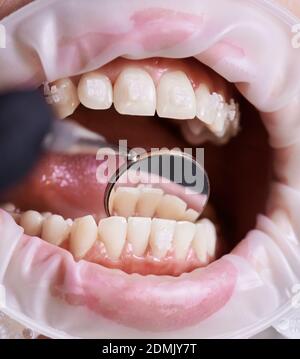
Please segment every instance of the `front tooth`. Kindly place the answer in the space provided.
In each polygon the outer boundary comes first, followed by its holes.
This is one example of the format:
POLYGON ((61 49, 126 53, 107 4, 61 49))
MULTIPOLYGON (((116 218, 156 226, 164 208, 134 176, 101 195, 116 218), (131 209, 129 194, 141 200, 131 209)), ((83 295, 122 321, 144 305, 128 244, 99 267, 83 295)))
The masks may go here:
POLYGON ((196 115, 196 100, 194 91, 192 86, 188 78, 184 72, 180 71, 175 71, 173 72, 169 72, 162 75, 157 88, 157 112, 160 117, 179 119, 193 119, 196 115))
POLYGON ((125 245, 127 229, 127 223, 125 218, 121 217, 110 217, 99 221, 98 231, 100 240, 104 243, 108 256, 113 260, 118 260, 123 250, 124 245, 125 245))
POLYGON ((176 259, 181 260, 185 260, 194 237, 195 233, 196 227, 193 223, 187 222, 177 222, 176 224, 173 242, 173 245, 175 252, 176 259))
POLYGON ((201 84, 195 92, 196 99, 197 105, 197 111, 196 115, 200 120, 208 125, 209 129, 219 137, 223 136, 225 131, 225 124, 226 120, 227 112, 225 101, 222 95, 215 92, 211 93, 206 85, 201 84))
POLYGON ((171 220, 159 219, 152 219, 151 230, 149 243, 151 248, 152 255, 158 259, 163 258, 172 247, 172 242, 175 229, 176 222, 171 220))
POLYGON ((78 97, 76 88, 73 82, 70 78, 65 78, 56 81, 49 85, 45 85, 45 90, 44 90, 47 102, 52 105, 55 112, 59 119, 63 119, 67 117, 73 113, 80 103, 78 97))
POLYGON ((151 229, 151 218, 141 218, 133 217, 128 219, 127 238, 127 242, 131 243, 133 252, 136 256, 142 256, 145 252, 147 248, 148 244, 149 237, 151 229))
POLYGON ((196 89, 195 93, 196 99, 196 108, 197 106, 196 114, 197 118, 208 125, 212 124, 213 123, 215 119, 210 107, 211 103, 211 95, 209 90, 207 86, 203 84, 202 84, 196 89))
POLYGON ((185 213, 187 205, 183 200, 174 195, 171 195, 167 194, 165 195, 164 195, 157 208, 156 212, 156 216, 160 217, 158 218, 169 219, 178 220, 182 219, 185 213))
POLYGON ((211 221, 207 219, 202 219, 196 226, 196 232, 193 241, 192 245, 199 259, 203 264, 207 263, 208 256, 213 257, 215 256, 217 236, 216 234, 216 230, 214 225, 211 221))
POLYGON ((107 109, 111 107, 113 94, 112 89, 112 85, 110 79, 106 76, 100 73, 96 72, 91 72, 83 75, 80 80, 78 86, 78 96, 81 103, 86 107, 92 109, 98 110, 107 109))
POLYGON ((197 105, 197 111, 196 115, 202 122, 206 123, 211 131, 219 137, 223 136, 225 131, 225 125, 227 113, 227 107, 224 99, 222 95, 215 92, 211 93, 206 85, 201 84, 195 92, 196 99, 197 105))
POLYGON ((85 255, 94 244, 97 239, 97 226, 94 218, 90 215, 84 217, 76 219, 73 224, 71 229, 70 242, 70 250, 76 259, 79 259, 85 256, 85 255))
POLYGON ((227 114, 227 106, 225 105, 225 101, 223 97, 219 94, 213 93, 212 96, 212 102, 210 106, 214 109, 213 112, 214 120, 212 124, 208 126, 216 135, 220 137, 224 135, 225 131, 226 118, 227 114))
POLYGON ((154 83, 150 75, 144 70, 137 68, 127 68, 120 73, 114 85, 114 105, 116 109, 120 114, 152 116, 155 114, 156 104, 156 92, 154 83))
POLYGON ((210 130, 217 136, 220 137, 224 136, 225 132, 225 122, 224 118, 217 118, 214 123, 210 126, 209 125, 210 130))
POLYGON ((126 217, 132 216, 135 214, 135 210, 136 206, 139 196, 140 192, 139 189, 132 187, 119 187, 116 191, 113 198, 113 213, 114 213, 119 216, 126 217))
POLYGON ((46 241, 54 245, 59 246, 67 239, 70 232, 70 228, 68 224, 61 215, 49 215, 43 222, 41 238, 46 241))
POLYGON ((183 221, 196 222, 197 218, 198 219, 200 215, 200 213, 190 208, 191 209, 187 209, 182 219, 183 221))
POLYGON ((43 220, 43 216, 38 212, 33 210, 31 210, 24 212, 21 216, 20 220, 20 224, 24 229, 25 234, 29 235, 30 236, 39 236, 41 232, 43 220))
POLYGON ((140 191, 140 196, 136 206, 136 214, 139 216, 144 217, 148 217, 152 218, 153 217, 160 202, 164 193, 162 189, 156 188, 149 188, 145 187, 147 188, 141 188, 140 191))

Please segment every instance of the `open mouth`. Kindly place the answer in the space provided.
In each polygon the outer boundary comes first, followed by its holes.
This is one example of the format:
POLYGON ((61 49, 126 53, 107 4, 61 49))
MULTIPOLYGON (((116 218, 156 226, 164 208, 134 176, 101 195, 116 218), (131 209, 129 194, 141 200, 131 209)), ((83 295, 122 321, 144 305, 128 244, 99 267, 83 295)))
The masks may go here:
MULTIPOLYGON (((105 136, 111 144, 126 137, 130 147, 157 148, 185 147, 206 144, 205 162, 212 185, 212 196, 206 210, 198 220, 199 214, 178 197, 166 194, 159 188, 121 188, 116 192, 113 204, 114 216, 106 218, 102 208, 105 187, 96 181, 97 160, 94 153, 87 153, 84 147, 74 154, 46 154, 24 182, 5 195, 10 202, 3 206, 24 229, 25 234, 39 237, 43 240, 70 251, 76 260, 83 259, 110 268, 116 268, 128 273, 164 275, 177 276, 208 265, 230 250, 254 224, 255 216, 263 203, 267 165, 263 163, 265 171, 257 175, 258 156, 268 152, 260 141, 264 139, 254 127, 259 126, 253 119, 247 124, 247 111, 252 118, 255 111, 248 106, 242 113, 245 123, 241 123, 239 105, 242 101, 231 84, 193 58, 179 59, 154 58, 145 60, 129 60, 118 58, 98 70, 71 78, 60 79, 50 84, 45 84, 45 97, 61 120, 70 116, 86 127, 105 136), (250 181, 245 180, 249 175, 250 181)), ((266 162, 267 155, 258 162, 266 162)))
MULTIPOLYGON (((236 89, 233 85, 198 60, 197 56, 180 58, 180 47, 167 58, 162 50, 172 48, 172 29, 179 27, 172 11, 154 11, 144 14, 143 57, 134 46, 128 56, 120 49, 122 57, 103 57, 100 62, 90 60, 106 50, 108 39, 119 40, 114 32, 105 35, 101 46, 93 48, 102 38, 90 32, 86 37, 62 37, 56 44, 62 61, 43 63, 46 77, 54 81, 46 84, 40 73, 34 74, 48 102, 61 122, 70 118, 86 128, 105 137, 109 144, 116 145, 120 139, 127 139, 129 148, 177 148, 181 149, 205 147, 205 168, 209 177, 211 190, 209 201, 200 217, 197 210, 175 192, 170 195, 160 189, 144 186, 121 188, 113 194, 112 215, 108 218, 103 208, 106 183, 97 182, 98 161, 94 152, 82 146, 71 153, 45 153, 35 167, 23 182, 1 195, 1 206, 10 216, 0 210, 2 217, 16 228, 22 227, 24 234, 14 257, 15 261, 26 259, 39 279, 39 273, 47 273, 47 291, 54 300, 72 307, 75 312, 82 307, 97 314, 95 321, 104 319, 113 322, 109 333, 114 333, 115 324, 147 332, 167 332, 194 327, 223 308, 236 293, 245 289, 240 283, 249 274, 265 270, 258 256, 248 261, 254 249, 239 243, 250 233, 258 244, 261 235, 254 230, 258 213, 264 213, 274 177, 274 152, 268 143, 269 139, 258 112, 236 89), (170 22, 166 38, 158 36, 165 14, 170 22), (148 32, 152 34, 152 16, 158 19, 159 26, 153 30, 152 44, 147 43, 148 32), (73 70, 74 76, 59 78, 51 66, 54 62, 58 73, 70 74, 73 70), (107 63, 91 72, 83 72, 82 68, 92 70, 95 63, 107 63), (74 50, 76 61, 71 59, 74 50)), ((234 44, 224 41, 200 57, 218 71, 218 54, 227 51, 237 60, 243 57, 234 44), (204 60, 215 55, 217 59, 214 64, 204 60)), ((270 90, 261 100, 253 97, 251 92, 244 91, 249 74, 243 71, 237 87, 262 111, 276 111, 268 101, 270 90)), ((181 21, 190 25, 179 29, 175 39, 181 44, 181 37, 196 33, 202 17, 186 18, 183 13, 181 21)), ((125 26, 123 30, 127 37, 120 36, 125 45, 131 34, 125 26)), ((254 274, 245 285, 252 288, 254 274)), ((231 69, 229 60, 223 73, 231 69)), ((267 220, 271 219, 273 206, 267 216, 267 220)), ((190 53, 188 44, 183 54, 190 53)), ((234 81, 240 76, 227 76, 234 81)), ((38 291, 39 282, 32 287, 38 291)), ((139 18, 133 24, 139 26, 139 18)))

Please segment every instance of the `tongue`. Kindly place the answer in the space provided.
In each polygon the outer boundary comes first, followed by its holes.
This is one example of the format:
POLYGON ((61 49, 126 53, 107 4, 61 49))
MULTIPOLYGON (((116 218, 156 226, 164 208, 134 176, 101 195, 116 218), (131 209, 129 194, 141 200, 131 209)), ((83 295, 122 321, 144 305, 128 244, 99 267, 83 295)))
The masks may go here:
POLYGON ((106 187, 106 183, 98 183, 96 176, 97 170, 101 164, 102 169, 107 167, 106 161, 97 161, 95 155, 87 154, 66 155, 64 154, 46 154, 24 182, 13 188, 5 195, 5 199, 11 201, 21 210, 34 209, 41 212, 50 212, 62 215, 65 218, 75 218, 83 216, 87 214, 91 214, 98 218, 105 217, 104 202, 104 192, 106 187))

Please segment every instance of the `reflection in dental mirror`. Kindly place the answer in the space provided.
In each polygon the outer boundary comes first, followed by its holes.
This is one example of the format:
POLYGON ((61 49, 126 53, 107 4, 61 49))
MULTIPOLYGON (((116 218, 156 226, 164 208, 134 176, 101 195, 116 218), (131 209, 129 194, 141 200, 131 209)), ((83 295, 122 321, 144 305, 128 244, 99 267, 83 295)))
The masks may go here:
POLYGON ((191 155, 180 151, 161 150, 156 152, 151 152, 135 156, 120 167, 112 177, 108 184, 105 195, 105 207, 107 215, 116 215, 126 217, 138 216, 139 217, 153 217, 183 221, 189 221, 194 222, 198 219, 204 208, 208 200, 210 190, 208 177, 201 164, 194 159, 191 155))
MULTIPOLYGON (((171 150, 165 149, 148 152, 137 153, 133 150, 129 151, 125 148, 109 145, 104 137, 83 128, 72 120, 56 121, 53 132, 45 140, 45 148, 54 152, 71 152, 76 148, 89 148, 94 151, 98 148, 97 160, 103 159, 107 156, 113 159, 114 165, 111 169, 110 160, 106 161, 110 175, 104 195, 104 206, 107 216, 115 215, 126 217, 139 216, 196 222, 208 201, 209 193, 209 182, 208 177, 202 165, 204 161, 204 149, 197 148, 195 160, 191 154, 178 150, 171 150)), ((97 175, 97 181, 102 184, 102 179, 97 175)))

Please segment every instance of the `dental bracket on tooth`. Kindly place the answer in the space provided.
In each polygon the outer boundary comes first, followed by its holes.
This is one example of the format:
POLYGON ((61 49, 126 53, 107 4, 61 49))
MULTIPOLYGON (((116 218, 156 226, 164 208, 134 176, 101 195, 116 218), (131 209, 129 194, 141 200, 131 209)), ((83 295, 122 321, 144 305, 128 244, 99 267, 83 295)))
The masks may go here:
POLYGON ((156 112, 159 117, 177 119, 186 122, 196 141, 199 144, 208 140, 216 144, 224 144, 238 133, 240 121, 239 105, 230 94, 231 90, 225 94, 215 91, 211 91, 208 85, 201 83, 195 90, 188 76, 184 71, 168 71, 162 75, 157 85, 146 69, 141 66, 124 68, 113 82, 105 72, 100 69, 83 74, 80 78, 78 83, 71 78, 58 79, 52 83, 44 83, 44 93, 46 100, 53 108, 58 117, 62 119, 72 114, 80 104, 90 109, 99 110, 109 109, 113 103, 116 110, 119 114, 140 116, 154 116, 156 112))
POLYGON ((210 96, 209 100, 207 104, 207 108, 199 114, 199 119, 205 122, 208 128, 215 137, 217 141, 226 142, 230 138, 236 135, 239 129, 240 117, 239 104, 232 99, 231 98, 229 103, 227 103, 222 95, 215 92, 213 92, 210 96))

